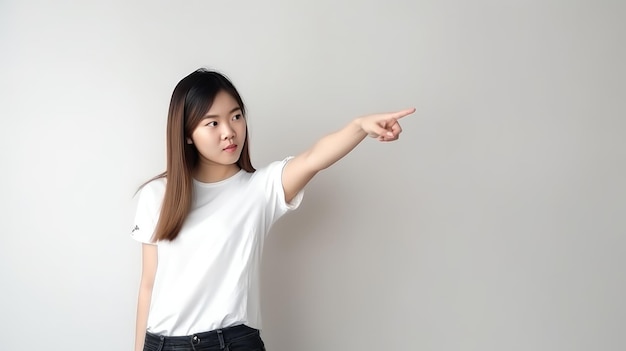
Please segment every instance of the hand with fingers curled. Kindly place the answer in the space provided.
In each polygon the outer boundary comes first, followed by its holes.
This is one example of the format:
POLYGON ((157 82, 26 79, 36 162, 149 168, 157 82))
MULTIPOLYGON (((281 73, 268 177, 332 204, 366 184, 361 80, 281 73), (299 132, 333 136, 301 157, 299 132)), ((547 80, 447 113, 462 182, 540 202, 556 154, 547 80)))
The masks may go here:
POLYGON ((371 137, 383 142, 388 142, 397 140, 402 130, 398 120, 415 112, 415 108, 411 108, 395 112, 375 114, 365 116, 360 118, 360 123, 361 129, 371 137))

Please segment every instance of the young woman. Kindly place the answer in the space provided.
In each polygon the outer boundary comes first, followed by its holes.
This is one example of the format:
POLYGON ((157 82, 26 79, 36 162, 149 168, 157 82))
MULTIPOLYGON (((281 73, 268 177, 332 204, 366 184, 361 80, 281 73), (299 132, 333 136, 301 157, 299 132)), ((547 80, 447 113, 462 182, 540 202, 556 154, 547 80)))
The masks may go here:
POLYGON ((295 157, 288 157, 255 171, 250 161, 244 103, 233 84, 221 73, 200 69, 183 78, 175 88, 170 102, 167 130, 167 170, 145 184, 139 191, 138 204, 132 236, 142 243, 142 272, 137 310, 135 351, 180 350, 221 350, 240 351, 265 350, 259 331, 261 322, 259 287, 260 260, 264 240, 273 223, 287 212, 300 206, 304 186, 320 171, 330 166, 347 154, 369 135, 384 142, 397 140, 402 129, 396 120, 413 113, 414 109, 356 118, 340 130, 323 137, 308 150, 295 157))

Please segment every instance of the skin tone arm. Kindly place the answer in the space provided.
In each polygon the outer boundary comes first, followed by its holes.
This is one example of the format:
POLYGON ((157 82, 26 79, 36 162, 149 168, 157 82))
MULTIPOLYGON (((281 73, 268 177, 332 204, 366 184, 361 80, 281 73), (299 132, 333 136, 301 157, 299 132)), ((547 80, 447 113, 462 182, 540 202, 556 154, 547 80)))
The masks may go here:
POLYGON ((288 162, 283 171, 282 182, 286 201, 290 202, 301 189, 320 171, 327 168, 345 156, 369 135, 383 142, 388 142, 397 140, 402 130, 397 120, 415 112, 414 108, 396 112, 377 114, 356 118, 343 128, 320 139, 309 149, 288 162))
POLYGON ((157 254, 157 246, 149 244, 142 244, 142 273, 139 291, 137 310, 135 346, 135 351, 143 351, 147 321, 151 298, 153 285, 158 261, 157 254))

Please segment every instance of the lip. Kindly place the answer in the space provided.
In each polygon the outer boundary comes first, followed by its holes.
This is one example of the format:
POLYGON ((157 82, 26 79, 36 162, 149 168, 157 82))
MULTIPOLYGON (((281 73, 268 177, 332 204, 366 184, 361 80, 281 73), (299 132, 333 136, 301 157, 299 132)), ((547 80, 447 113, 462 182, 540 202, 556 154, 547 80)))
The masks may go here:
POLYGON ((225 148, 222 150, 228 152, 232 152, 236 150, 238 146, 237 144, 231 144, 229 145, 225 148))

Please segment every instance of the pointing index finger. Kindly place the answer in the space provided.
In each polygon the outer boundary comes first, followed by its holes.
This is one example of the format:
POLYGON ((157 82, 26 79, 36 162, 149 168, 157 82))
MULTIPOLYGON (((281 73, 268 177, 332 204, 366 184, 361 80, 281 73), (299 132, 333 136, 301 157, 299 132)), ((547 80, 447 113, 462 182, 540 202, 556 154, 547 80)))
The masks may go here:
POLYGON ((403 110, 393 113, 392 117, 395 119, 399 119, 414 113, 417 110, 414 108, 410 108, 408 109, 403 110))

